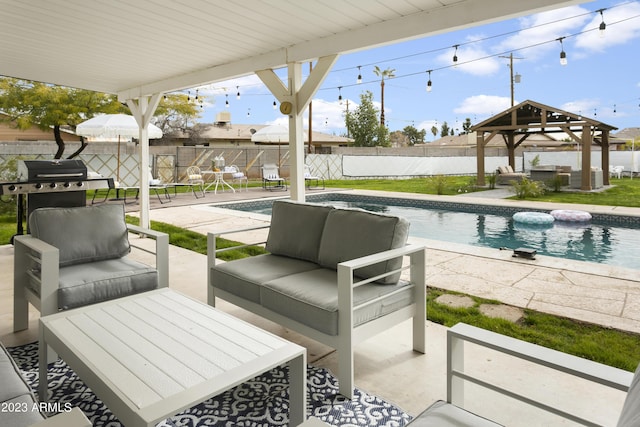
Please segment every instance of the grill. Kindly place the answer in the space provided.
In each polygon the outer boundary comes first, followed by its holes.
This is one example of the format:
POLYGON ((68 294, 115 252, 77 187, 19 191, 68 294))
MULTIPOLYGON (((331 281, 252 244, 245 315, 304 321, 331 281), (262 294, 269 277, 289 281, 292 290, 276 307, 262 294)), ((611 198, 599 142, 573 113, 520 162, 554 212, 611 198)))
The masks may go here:
POLYGON ((20 160, 17 166, 17 182, 0 183, 0 195, 17 195, 17 234, 23 234, 23 224, 25 209, 25 195, 26 197, 26 218, 36 209, 43 207, 74 207, 86 205, 86 190, 93 190, 103 188, 114 188, 113 178, 101 178, 89 179, 86 166, 79 160, 20 160))

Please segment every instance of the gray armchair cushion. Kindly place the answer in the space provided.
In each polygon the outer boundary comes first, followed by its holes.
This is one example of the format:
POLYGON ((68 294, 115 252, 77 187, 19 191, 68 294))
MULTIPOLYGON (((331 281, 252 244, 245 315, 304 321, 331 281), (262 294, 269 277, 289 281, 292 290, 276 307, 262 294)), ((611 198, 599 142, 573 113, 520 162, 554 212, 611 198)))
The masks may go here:
POLYGON ((123 257, 130 252, 127 229, 124 215, 124 206, 120 204, 106 204, 97 206, 61 208, 38 208, 29 216, 29 223, 30 233, 35 237, 58 248, 60 252, 60 267, 64 266, 123 257))
POLYGON ((621 414, 617 426, 620 427, 636 427, 640 425, 640 365, 638 365, 625 400, 621 414))
POLYGON ((122 258, 68 266, 60 269, 59 274, 60 286, 58 290, 58 308, 64 310, 122 297, 142 292, 156 289, 158 285, 158 274, 156 269, 126 257, 122 258))
MULTIPOLYGON (((318 256, 318 263, 326 268, 337 269, 337 264, 346 261, 392 249, 403 247, 407 241, 410 223, 405 219, 399 217, 379 214, 357 209, 334 209, 328 214, 320 245, 318 256)), ((401 267, 402 259, 398 258, 366 267, 358 270, 356 274, 362 278, 370 278, 401 267)), ((400 277, 399 273, 381 279, 379 282, 389 284, 397 283, 400 277)))
POLYGON ((499 427, 501 425, 466 411, 456 406, 443 401, 437 401, 421 414, 409 423, 406 427, 499 427))
POLYGON ((270 253, 314 262, 318 262, 318 251, 327 216, 333 208, 328 206, 305 204, 288 201, 274 201, 272 209, 272 218, 266 248, 270 253))
POLYGON ((45 418, 36 405, 37 400, 23 378, 18 368, 2 343, 0 343, 0 381, 2 385, 0 387, 0 402, 8 402, 15 404, 19 407, 26 407, 27 411, 0 411, 0 426, 24 427, 29 426, 45 418))

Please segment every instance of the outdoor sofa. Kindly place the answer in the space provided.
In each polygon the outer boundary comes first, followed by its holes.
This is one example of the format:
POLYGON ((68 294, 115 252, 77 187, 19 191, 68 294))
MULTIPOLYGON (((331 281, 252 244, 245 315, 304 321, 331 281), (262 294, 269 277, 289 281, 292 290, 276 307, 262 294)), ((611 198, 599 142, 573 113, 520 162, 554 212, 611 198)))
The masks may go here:
POLYGON ((496 184, 510 184, 513 182, 519 182, 528 175, 524 173, 515 172, 509 164, 505 166, 501 166, 497 168, 496 173, 496 184))
POLYGON ((23 377, 15 363, 2 343, 0 342, 0 388, 0 426, 15 427, 91 427, 91 423, 78 408, 68 408, 63 405, 61 406, 62 412, 54 417, 47 418, 41 409, 33 393, 23 377))
POLYGON ((342 209, 326 206, 280 200, 273 203, 271 224, 240 230, 234 230, 208 234, 208 303, 213 306, 218 297, 336 349, 338 354, 340 394, 353 397, 353 349, 356 344, 407 319, 413 319, 413 348, 423 354, 425 350, 426 296, 425 267, 425 247, 417 245, 407 245, 409 223, 405 219, 356 209, 342 209), (266 249, 270 253, 223 263, 216 258, 221 252, 235 248, 217 249, 216 238, 223 235, 269 227, 266 249), (401 279, 401 273, 409 269, 409 280, 401 279))

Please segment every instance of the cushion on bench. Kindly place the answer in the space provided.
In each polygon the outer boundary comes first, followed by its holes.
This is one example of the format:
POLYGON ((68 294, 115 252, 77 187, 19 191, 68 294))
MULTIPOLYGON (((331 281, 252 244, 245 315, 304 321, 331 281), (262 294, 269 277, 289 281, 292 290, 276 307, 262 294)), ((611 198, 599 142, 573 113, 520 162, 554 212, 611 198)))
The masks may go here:
MULTIPOLYGON (((260 290, 262 306, 329 335, 338 335, 338 304, 337 271, 329 269, 317 269, 301 273, 289 275, 266 282, 260 290)), ((353 290, 353 296, 354 306, 390 293, 404 286, 407 290, 392 297, 357 309, 354 313, 353 325, 357 326, 411 304, 412 300, 413 289, 405 282, 399 282, 396 286, 371 283, 360 286, 353 290)))
POLYGON ((290 274, 294 274, 320 268, 316 263, 288 257, 270 254, 266 254, 235 260, 231 262, 217 264, 210 272, 210 282, 217 288, 256 303, 260 304, 260 286, 264 283, 290 274))
MULTIPOLYGON (((404 218, 373 213, 358 209, 333 209, 328 213, 318 253, 318 263, 325 268, 337 269, 337 264, 346 261, 405 246, 407 241, 410 223, 404 218)), ((366 279, 400 268, 402 264, 402 258, 397 258, 362 268, 356 271, 357 276, 366 279)), ((400 272, 380 279, 378 283, 392 284, 397 283, 400 278, 400 272)))
POLYGON ((289 201, 274 201, 272 208, 272 218, 266 248, 270 253, 314 262, 318 262, 318 252, 323 231, 328 213, 334 208, 329 206, 305 204, 289 201))
POLYGON ((456 406, 443 401, 437 401, 433 404, 417 417, 410 422, 406 427, 499 427, 501 425, 466 411, 456 406))
POLYGON ((38 208, 29 216, 29 226, 31 235, 59 249, 60 255, 59 261, 61 267, 70 265, 123 257, 130 252, 126 223, 124 219, 124 204, 105 204, 103 205, 63 208, 38 208), (57 224, 56 228, 50 225, 57 224), (69 230, 75 230, 71 234, 69 230))

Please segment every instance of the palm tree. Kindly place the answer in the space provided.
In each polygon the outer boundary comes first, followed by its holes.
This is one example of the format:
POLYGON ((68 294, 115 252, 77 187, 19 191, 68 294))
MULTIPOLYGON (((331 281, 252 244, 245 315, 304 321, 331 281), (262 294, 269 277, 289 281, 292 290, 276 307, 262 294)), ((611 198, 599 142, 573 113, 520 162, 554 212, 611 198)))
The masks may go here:
POLYGON ((377 76, 381 77, 381 109, 380 122, 381 126, 385 126, 384 109, 384 93, 385 77, 390 78, 395 77, 395 69, 388 68, 384 70, 382 70, 377 66, 374 67, 374 72, 377 76))

